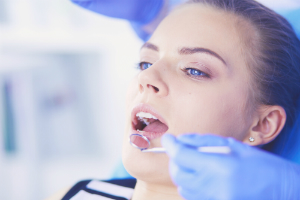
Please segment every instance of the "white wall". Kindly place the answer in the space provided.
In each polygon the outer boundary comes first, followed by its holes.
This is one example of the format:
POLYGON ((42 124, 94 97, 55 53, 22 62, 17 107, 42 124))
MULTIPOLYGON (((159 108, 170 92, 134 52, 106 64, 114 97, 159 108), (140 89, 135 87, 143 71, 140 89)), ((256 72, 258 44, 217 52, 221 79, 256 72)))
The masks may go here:
MULTIPOLYGON (((54 0, 50 1, 42 0, 1 0, 0 12, 5 10, 6 16, 0 20, 0 77, 2 89, 4 80, 9 81, 13 89, 11 93, 15 123, 17 127, 15 131, 17 150, 10 154, 4 151, 3 138, 0 139, 0 199, 10 200, 15 199, 31 200, 45 198, 63 187, 72 185, 80 179, 93 178, 108 178, 116 164, 120 159, 121 143, 123 135, 125 113, 124 112, 124 100, 127 86, 132 76, 136 73, 134 66, 138 61, 138 54, 141 42, 135 35, 127 22, 104 17, 79 8, 68 1, 54 0), (70 101, 55 109, 44 111, 40 103, 45 98, 59 96, 60 90, 66 89, 77 94, 77 99, 70 101), (90 139, 94 140, 94 147, 88 150, 87 141, 79 141, 82 134, 89 134, 90 139), (52 147, 42 146, 46 139, 55 141, 52 147), (60 144, 57 138, 66 141, 71 137, 73 144, 65 143, 60 144), (69 61, 63 60, 62 55, 69 55, 69 61), (73 64, 78 66, 73 68, 66 63, 78 62, 73 64), (83 122, 81 114, 90 118, 83 122)), ((1 119, 4 110, 1 103, 1 119)), ((5 124, 2 119, 1 127, 5 124)), ((2 103, 3 93, 0 97, 2 103)))

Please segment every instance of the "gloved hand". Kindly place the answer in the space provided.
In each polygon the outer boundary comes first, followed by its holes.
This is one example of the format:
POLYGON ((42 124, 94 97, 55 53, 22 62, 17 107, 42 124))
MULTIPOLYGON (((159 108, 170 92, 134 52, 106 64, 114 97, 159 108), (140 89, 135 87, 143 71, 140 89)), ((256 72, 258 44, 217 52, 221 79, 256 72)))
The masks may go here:
POLYGON ((163 0, 70 0, 80 6, 87 9, 95 12, 101 14, 111 17, 126 19, 132 22, 142 24, 146 24, 152 20, 159 12, 163 4, 163 0))
POLYGON ((190 200, 255 200, 300 200, 300 166, 267 152, 247 145, 230 138, 224 138, 219 136, 211 135, 188 134, 175 137, 169 134, 165 134, 162 139, 162 144, 165 148, 170 158, 170 174, 174 182, 178 187, 178 191, 185 199, 190 200), (224 145, 229 146, 233 152, 229 154, 203 153, 197 151, 196 148, 202 146, 222 146, 224 145))

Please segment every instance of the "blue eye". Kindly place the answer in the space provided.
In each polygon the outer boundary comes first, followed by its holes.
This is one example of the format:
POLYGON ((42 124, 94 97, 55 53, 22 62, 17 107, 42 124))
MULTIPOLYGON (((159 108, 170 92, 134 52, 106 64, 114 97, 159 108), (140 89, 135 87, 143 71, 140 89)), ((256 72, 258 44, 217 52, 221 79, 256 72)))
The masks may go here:
POLYGON ((184 69, 184 70, 188 76, 197 77, 195 78, 204 77, 210 78, 210 77, 209 75, 205 73, 200 70, 192 68, 188 68, 184 69))
POLYGON ((192 75, 198 76, 203 75, 203 72, 199 71, 201 70, 192 69, 188 69, 188 72, 192 75))
POLYGON ((150 63, 144 62, 140 62, 138 66, 139 69, 141 70, 145 70, 149 68, 149 67, 153 65, 150 63))

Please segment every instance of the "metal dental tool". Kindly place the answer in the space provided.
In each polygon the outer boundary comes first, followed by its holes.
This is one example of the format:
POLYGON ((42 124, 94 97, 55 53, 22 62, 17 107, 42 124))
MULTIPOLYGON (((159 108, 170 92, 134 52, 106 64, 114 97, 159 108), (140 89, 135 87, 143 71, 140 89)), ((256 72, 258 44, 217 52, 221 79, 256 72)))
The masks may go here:
POLYGON ((142 151, 148 149, 150 145, 150 141, 144 136, 140 134, 131 134, 129 137, 129 143, 134 147, 141 150, 142 151))
MULTIPOLYGON (((204 147, 199 147, 196 149, 200 152, 211 153, 228 154, 232 151, 231 150, 228 146, 202 146, 204 147)), ((160 153, 164 153, 166 152, 165 148, 157 147, 158 148, 145 149, 141 151, 145 153, 149 152, 160 153)))
MULTIPOLYGON (((132 146, 139 149, 144 153, 150 153, 148 152, 157 153, 166 153, 166 152, 165 148, 159 147, 148 149, 149 145, 150 147, 150 142, 145 136, 138 134, 133 134, 129 136, 129 141, 132 146)), ((196 149, 200 152, 211 153, 228 154, 232 151, 231 150, 228 146, 202 146, 204 147, 199 147, 196 149)))

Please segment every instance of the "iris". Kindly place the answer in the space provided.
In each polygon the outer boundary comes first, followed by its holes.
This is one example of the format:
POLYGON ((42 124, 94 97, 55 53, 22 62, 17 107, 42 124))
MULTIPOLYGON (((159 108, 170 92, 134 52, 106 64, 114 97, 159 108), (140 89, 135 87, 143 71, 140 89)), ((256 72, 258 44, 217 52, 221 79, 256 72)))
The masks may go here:
POLYGON ((191 68, 187 69, 187 71, 190 75, 195 76, 205 76, 207 75, 203 72, 199 70, 191 68))
POLYGON ((149 68, 152 64, 150 63, 145 62, 141 62, 140 64, 139 62, 139 66, 140 70, 145 70, 149 68))

